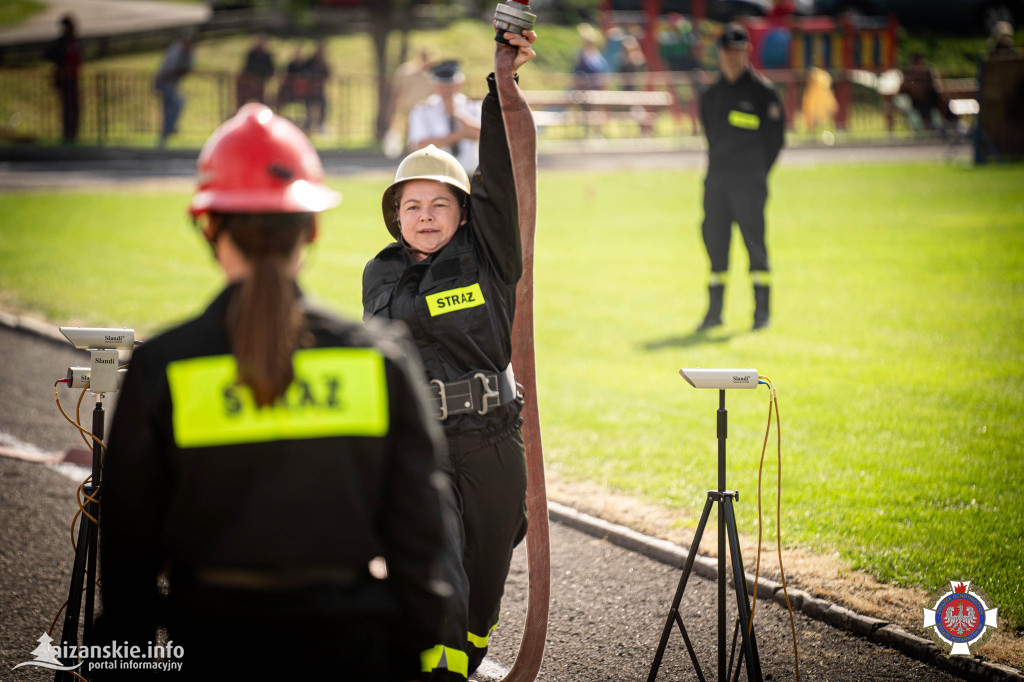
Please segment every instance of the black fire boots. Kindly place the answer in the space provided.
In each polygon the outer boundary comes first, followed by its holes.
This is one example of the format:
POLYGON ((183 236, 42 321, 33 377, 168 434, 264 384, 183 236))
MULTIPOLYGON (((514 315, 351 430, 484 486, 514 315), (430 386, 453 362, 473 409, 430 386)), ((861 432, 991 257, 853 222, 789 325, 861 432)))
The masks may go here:
POLYGON ((769 302, 769 293, 770 289, 768 285, 760 285, 754 284, 754 290, 755 310, 754 314, 753 331, 768 327, 770 315, 769 302))
POLYGON ((698 331, 704 331, 723 325, 722 314, 724 298, 724 284, 713 284, 708 286, 709 298, 709 305, 707 313, 703 321, 698 327, 698 331))

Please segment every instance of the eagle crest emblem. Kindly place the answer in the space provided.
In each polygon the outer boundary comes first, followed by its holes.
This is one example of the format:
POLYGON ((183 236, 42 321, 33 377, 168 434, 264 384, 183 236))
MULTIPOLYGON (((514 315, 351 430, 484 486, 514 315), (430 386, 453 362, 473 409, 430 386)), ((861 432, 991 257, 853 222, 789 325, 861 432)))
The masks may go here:
POLYGON ((938 596, 933 603, 932 608, 924 607, 924 626, 944 647, 948 647, 951 655, 971 655, 970 647, 981 645, 989 632, 997 628, 997 608, 988 608, 989 599, 976 588, 971 590, 971 581, 950 581, 950 590, 938 596))

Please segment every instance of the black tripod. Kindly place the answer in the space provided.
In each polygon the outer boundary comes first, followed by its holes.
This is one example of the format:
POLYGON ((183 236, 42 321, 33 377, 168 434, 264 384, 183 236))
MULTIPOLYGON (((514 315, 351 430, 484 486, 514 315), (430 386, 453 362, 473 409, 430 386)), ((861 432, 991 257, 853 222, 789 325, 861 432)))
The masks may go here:
MULTIPOLYGON (((726 616, 726 534, 730 545, 738 614, 737 628, 742 632, 743 652, 747 665, 748 682, 762 682, 762 675, 755 635, 749 627, 751 612, 740 549, 732 500, 738 500, 738 492, 726 490, 726 459, 727 413, 725 406, 725 389, 720 389, 717 416, 718 460, 718 490, 710 490, 694 537, 689 549, 686 561, 648 678, 648 682, 655 682, 673 624, 677 624, 700 682, 706 681, 679 612, 679 607, 713 503, 719 503, 718 525, 718 682, 728 682, 731 678, 732 659, 726 662, 727 623, 726 616)), ((737 676, 743 659, 737 663, 737 676)), ((734 629, 733 652, 737 634, 734 629)))
MULTIPOLYGON (((93 411, 92 432, 95 437, 92 450, 92 478, 83 488, 86 500, 85 509, 80 521, 75 557, 60 644, 77 647, 79 622, 81 617, 83 589, 85 594, 85 610, 82 643, 88 645, 92 638, 98 542, 98 526, 92 519, 99 519, 99 505, 98 500, 101 477, 101 448, 100 441, 104 436, 104 411, 102 403, 102 394, 97 394, 96 404, 93 411)), ((69 671, 57 671, 54 678, 55 682, 71 681, 75 678, 69 671)))

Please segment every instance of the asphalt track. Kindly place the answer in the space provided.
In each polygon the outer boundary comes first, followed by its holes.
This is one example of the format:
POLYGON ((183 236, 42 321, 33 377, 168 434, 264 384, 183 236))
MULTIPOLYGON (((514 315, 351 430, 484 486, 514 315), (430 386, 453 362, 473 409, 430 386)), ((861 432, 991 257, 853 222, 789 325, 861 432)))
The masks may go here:
MULTIPOLYGON (((29 189, 65 189, 81 187, 122 187, 126 184, 181 182, 184 186, 194 181, 197 150, 166 150, 63 148, 44 150, 10 147, 0 150, 0 191, 17 191, 29 189)), ((538 172, 575 169, 604 170, 651 168, 674 169, 705 167, 707 154, 700 146, 680 147, 667 141, 649 140, 580 140, 556 144, 541 144, 538 159, 538 172)), ((880 142, 831 147, 821 145, 785 148, 780 155, 779 164, 798 166, 841 163, 926 162, 944 161, 961 163, 969 160, 972 152, 969 144, 961 143, 892 143, 880 142)), ((363 173, 393 174, 399 162, 377 154, 323 152, 322 157, 327 175, 342 176, 363 173)))
MULTIPOLYGON (((0 456, 0 516, 3 520, 0 553, 0 679, 19 680, 50 679, 37 667, 10 672, 14 665, 33 659, 30 653, 65 599, 72 560, 69 525, 76 508, 74 476, 84 479, 84 469, 64 474, 53 465, 10 456, 17 452, 37 461, 50 452, 84 451, 83 441, 59 413, 53 399, 53 385, 69 364, 80 364, 85 355, 62 343, 0 325, 0 448, 9 456, 0 456)), ((552 523, 551 613, 545 659, 539 680, 565 682, 645 680, 681 573, 678 569, 560 524, 552 523)), ((801 680, 947 681, 959 678, 879 644, 796 613, 801 680)), ((525 610, 528 577, 523 547, 517 551, 507 585, 500 626, 492 639, 491 655, 478 678, 481 682, 498 679, 514 660, 525 610)), ((708 677, 716 677, 716 582, 692 575, 680 609, 708 677)), ((765 680, 795 680, 789 620, 785 609, 770 601, 760 600, 755 622, 765 680)), ((658 680, 696 680, 678 632, 674 630, 658 680)), ((65 410, 73 411, 78 392, 61 389, 65 410)), ((81 410, 86 423, 93 399, 87 395, 81 410)), ((116 400, 107 401, 108 419, 116 418, 116 400)))

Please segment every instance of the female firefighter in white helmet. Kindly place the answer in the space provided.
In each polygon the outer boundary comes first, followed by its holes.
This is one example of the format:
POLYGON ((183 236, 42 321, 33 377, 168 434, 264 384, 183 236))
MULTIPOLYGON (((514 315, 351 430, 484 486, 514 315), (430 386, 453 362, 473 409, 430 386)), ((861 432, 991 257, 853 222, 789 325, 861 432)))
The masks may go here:
MULTIPOLYGON (((493 74, 488 77, 489 94, 483 99, 479 165, 471 182, 455 157, 430 145, 407 156, 399 166, 394 182, 383 192, 382 207, 385 226, 396 241, 382 250, 365 268, 363 282, 364 319, 380 318, 402 320, 410 329, 426 370, 435 414, 444 427, 449 449, 448 472, 454 486, 460 524, 450 539, 463 559, 445 574, 459 596, 448 618, 446 636, 423 655, 424 673, 429 680, 463 680, 481 664, 497 619, 513 549, 526 533, 525 493, 527 479, 520 417, 521 403, 511 365, 511 332, 522 265, 516 189, 511 165, 507 138, 493 74)), ((503 34, 516 49, 513 72, 536 56, 531 46, 537 35, 532 30, 521 35, 503 34)))
POLYGON ((103 614, 97 641, 126 642, 147 649, 159 625, 166 627, 187 675, 234 679, 288 667, 288 676, 409 681, 419 676, 421 650, 436 641, 447 591, 438 579, 444 542, 442 497, 448 485, 440 467, 445 442, 423 396, 423 373, 405 332, 343 319, 310 304, 296 284, 304 246, 317 236, 316 214, 339 203, 340 197, 324 185, 320 158, 302 131, 264 106, 248 104, 213 134, 199 156, 199 186, 191 205, 228 284, 201 315, 148 341, 134 352, 112 426, 102 486, 101 551, 103 614), (165 573, 170 590, 164 605, 157 584, 165 573))

